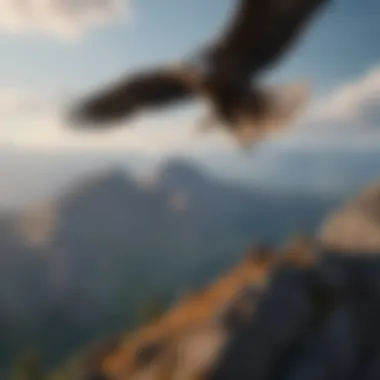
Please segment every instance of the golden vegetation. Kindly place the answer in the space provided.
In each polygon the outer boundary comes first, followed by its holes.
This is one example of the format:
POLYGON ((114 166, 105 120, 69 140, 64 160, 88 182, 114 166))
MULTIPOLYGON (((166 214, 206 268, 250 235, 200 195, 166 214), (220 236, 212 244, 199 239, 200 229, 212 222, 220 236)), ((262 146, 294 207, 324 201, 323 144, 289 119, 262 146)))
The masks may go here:
MULTIPOLYGON (((215 339, 209 339, 215 345, 222 345, 225 337, 215 332, 221 329, 215 327, 215 318, 238 293, 249 285, 258 285, 261 289, 265 287, 270 277, 275 268, 286 263, 292 263, 298 266, 305 266, 312 265, 314 261, 314 245, 311 239, 296 236, 288 243, 283 251, 279 252, 269 247, 256 245, 250 248, 243 256, 241 262, 205 289, 189 294, 179 302, 170 310, 157 319, 138 330, 122 343, 118 349, 106 357, 103 363, 103 371, 118 379, 128 379, 134 372, 142 369, 137 360, 142 347, 149 347, 148 353, 153 357, 159 350, 164 351, 172 346, 171 342, 181 339, 188 339, 189 335, 185 336, 184 332, 191 331, 208 331, 209 336, 213 335, 215 339)), ((150 372, 150 378, 156 379, 157 375, 150 372)), ((218 350, 214 346, 211 350, 218 350)), ((175 360, 172 354, 171 361, 175 360)))

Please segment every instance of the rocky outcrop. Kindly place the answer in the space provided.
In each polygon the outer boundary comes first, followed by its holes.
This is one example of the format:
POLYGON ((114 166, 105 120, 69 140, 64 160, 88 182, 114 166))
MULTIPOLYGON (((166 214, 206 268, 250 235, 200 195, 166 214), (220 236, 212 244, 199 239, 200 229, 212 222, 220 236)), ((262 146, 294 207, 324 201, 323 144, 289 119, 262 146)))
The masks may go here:
POLYGON ((372 380, 380 378, 380 249, 380 183, 370 187, 326 219, 322 226, 319 238, 296 237, 278 251, 266 246, 254 246, 246 252, 239 264, 212 283, 183 297, 159 318, 136 331, 110 350, 106 349, 89 361, 86 380, 172 380, 228 380, 232 379, 247 380, 372 380))
POLYGON ((323 245, 331 249, 343 250, 347 253, 353 251, 380 252, 380 181, 367 188, 354 199, 335 212, 323 223, 320 234, 323 245))
POLYGON ((101 360, 101 378, 121 380, 136 379, 153 380, 157 379, 252 380, 324 380, 331 379, 370 380, 380 378, 380 282, 380 256, 359 252, 347 255, 337 251, 326 251, 309 239, 295 239, 281 251, 275 251, 267 247, 254 247, 245 254, 241 263, 206 288, 183 299, 157 321, 143 327, 101 360))

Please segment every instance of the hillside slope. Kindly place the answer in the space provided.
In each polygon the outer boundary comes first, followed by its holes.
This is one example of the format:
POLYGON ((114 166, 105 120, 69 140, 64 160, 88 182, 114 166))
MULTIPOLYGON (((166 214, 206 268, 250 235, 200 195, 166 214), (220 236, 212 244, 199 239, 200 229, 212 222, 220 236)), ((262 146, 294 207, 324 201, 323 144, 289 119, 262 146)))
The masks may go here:
POLYGON ((380 332, 378 326, 380 314, 380 291, 378 284, 380 269, 380 258, 363 252, 347 256, 338 252, 321 252, 313 244, 297 242, 280 253, 274 251, 254 249, 242 262, 214 283, 199 292, 189 295, 172 308, 159 319, 141 328, 123 340, 85 369, 84 380, 96 378, 122 380, 137 379, 199 379, 210 380, 287 379, 291 380, 316 379, 360 379, 369 380, 380 378, 380 332))
POLYGON ((84 344, 101 335, 122 329, 135 327, 139 320, 138 310, 142 302, 158 298, 176 298, 189 288, 202 285, 238 260, 236 253, 243 251, 257 237, 276 244, 300 227, 313 231, 324 215, 338 203, 337 199, 305 194, 266 192, 258 188, 243 188, 218 181, 187 162, 175 160, 163 166, 155 183, 143 184, 118 169, 107 171, 95 177, 84 179, 59 198, 47 200, 30 209, 0 218, 0 304, 1 348, 0 367, 5 366, 27 346, 35 345, 41 348, 48 365, 53 365, 84 344))

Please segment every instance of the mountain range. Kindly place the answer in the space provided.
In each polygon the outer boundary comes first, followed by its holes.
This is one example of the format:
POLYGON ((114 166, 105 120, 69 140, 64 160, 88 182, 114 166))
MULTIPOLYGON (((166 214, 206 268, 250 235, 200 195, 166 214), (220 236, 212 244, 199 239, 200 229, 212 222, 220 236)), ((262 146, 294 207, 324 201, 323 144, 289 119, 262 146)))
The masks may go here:
POLYGON ((229 184, 214 177, 186 161, 177 159, 167 162, 150 181, 139 181, 121 169, 111 169, 79 181, 61 195, 39 203, 18 212, 3 214, 0 220, 0 356, 2 369, 25 348, 32 345, 42 348, 47 364, 54 364, 74 349, 104 333, 132 328, 139 322, 139 308, 143 302, 158 298, 171 300, 175 299, 190 287, 201 286, 240 258, 235 255, 257 240, 275 245, 280 244, 296 231, 314 233, 324 216, 338 206, 342 200, 341 196, 275 191, 270 192, 263 188, 251 188, 229 184))

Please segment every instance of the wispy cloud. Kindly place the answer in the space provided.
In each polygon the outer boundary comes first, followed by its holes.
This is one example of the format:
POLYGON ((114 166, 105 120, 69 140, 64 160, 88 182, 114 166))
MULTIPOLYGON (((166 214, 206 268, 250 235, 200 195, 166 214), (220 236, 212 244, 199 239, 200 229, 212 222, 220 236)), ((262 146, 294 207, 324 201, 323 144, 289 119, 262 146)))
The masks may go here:
POLYGON ((292 132, 285 135, 277 144, 307 150, 314 149, 318 150, 322 149, 326 150, 339 148, 358 149, 379 146, 380 142, 380 66, 377 65, 360 76, 334 90, 329 94, 310 105, 307 111, 292 132))
MULTIPOLYGON (((5 89, 0 94, 0 147, 8 146, 18 151, 39 154, 69 152, 97 155, 105 161, 115 153, 136 153, 156 159, 172 155, 184 155, 194 158, 214 172, 220 173, 224 177, 250 183, 266 183, 277 187, 284 186, 332 191, 377 176, 378 170, 376 164, 380 143, 380 118, 376 107, 380 99, 380 66, 339 88, 311 107, 295 128, 270 141, 259 145, 257 149, 241 154, 231 137, 226 133, 197 134, 195 122, 199 112, 187 112, 171 114, 159 113, 145 114, 128 121, 129 128, 123 127, 108 130, 83 132, 71 129, 62 116, 68 111, 66 99, 75 100, 73 96, 53 96, 44 92, 39 94, 20 89, 5 89)), ((9 191, 8 200, 14 196, 13 185, 9 191)), ((24 174, 18 180, 25 184, 24 174)), ((13 173, 9 183, 15 183, 13 173)), ((91 161, 88 167, 98 165, 91 161)))
POLYGON ((110 130, 85 132, 72 130, 63 118, 57 116, 55 111, 43 113, 37 113, 22 122, 18 122, 16 128, 7 128, 0 132, 0 144, 16 146, 20 148, 33 149, 39 151, 56 151, 82 150, 121 151, 126 150, 147 153, 168 154, 186 152, 190 153, 217 150, 233 146, 226 135, 208 136, 201 135, 194 129, 193 120, 184 117, 152 118, 142 116, 133 121, 129 122, 130 128, 117 128, 110 130))
POLYGON ((99 149, 103 151, 128 150, 151 153, 166 154, 186 152, 190 153, 195 152, 209 151, 232 148, 234 144, 226 133, 203 134, 198 131, 195 125, 197 116, 187 112, 167 115, 158 113, 137 115, 136 119, 128 120, 128 129, 122 122, 113 129, 83 131, 74 130, 67 120, 71 105, 75 100, 75 94, 52 94, 43 91, 34 93, 21 88, 8 88, 0 91, 0 145, 10 145, 14 147, 48 151, 68 150, 73 149, 99 149))
POLYGON ((32 32, 43 33, 70 40, 75 39, 83 35, 89 29, 127 18, 131 18, 131 11, 130 2, 125 0, 2 0, 1 4, 0 21, 0 31, 11 33, 26 34, 32 32))
POLYGON ((24 88, 15 88, 9 87, 0 89, 0 120, 2 121, 16 117, 27 117, 40 113, 44 114, 49 110, 60 107, 63 100, 58 96, 42 92, 37 93, 29 91, 24 88))
POLYGON ((313 123, 320 123, 327 126, 330 129, 337 129, 344 128, 345 130, 354 129, 358 131, 365 129, 378 129, 380 133, 380 113, 379 109, 380 99, 380 66, 376 66, 360 77, 334 91, 328 96, 314 105, 310 110, 308 117, 308 121, 313 123))
MULTIPOLYGON (((237 146, 227 134, 219 133, 204 134, 197 133, 195 122, 198 116, 186 113, 179 116, 167 116, 160 114, 141 115, 134 120, 128 122, 132 128, 117 128, 100 132, 91 132, 85 133, 72 130, 61 116, 66 106, 63 97, 32 94, 25 91, 8 89, 0 92, 0 118, 12 126, 11 115, 24 115, 24 122, 18 117, 18 128, 3 128, 0 132, 0 143, 45 150, 53 149, 86 148, 97 149, 126 149, 164 153, 215 151, 230 150, 237 146)), ((295 128, 272 140, 267 146, 289 149, 309 150, 334 149, 338 147, 361 148, 373 147, 380 144, 380 113, 378 105, 380 104, 380 67, 375 67, 364 75, 337 89, 328 96, 312 106, 295 128)))

